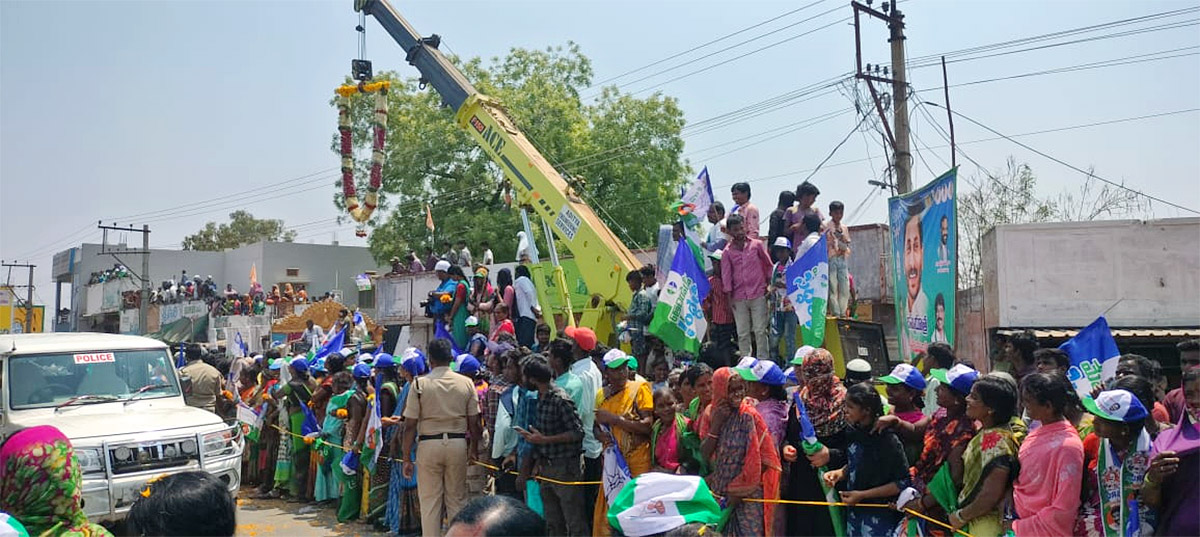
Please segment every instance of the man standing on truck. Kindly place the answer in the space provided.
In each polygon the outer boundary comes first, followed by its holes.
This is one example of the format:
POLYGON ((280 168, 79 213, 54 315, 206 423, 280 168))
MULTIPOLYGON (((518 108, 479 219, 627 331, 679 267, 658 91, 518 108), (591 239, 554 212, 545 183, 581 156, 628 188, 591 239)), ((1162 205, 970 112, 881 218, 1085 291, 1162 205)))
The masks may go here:
POLYGON ((727 228, 733 239, 722 252, 721 273, 724 290, 730 295, 738 337, 739 356, 768 356, 768 323, 769 315, 766 298, 772 267, 772 263, 764 245, 760 240, 750 237, 745 222, 740 214, 732 214, 727 219, 727 228), (758 348, 756 355, 752 344, 758 348))
POLYGON ((470 455, 477 452, 476 444, 482 435, 478 396, 471 379, 450 370, 452 355, 449 340, 435 339, 428 347, 428 356, 433 369, 429 374, 415 379, 413 388, 408 391, 403 417, 416 427, 406 427, 402 444, 402 475, 410 480, 417 471, 417 476, 423 536, 436 537, 442 535, 443 507, 447 518, 452 519, 467 501, 467 467, 470 455), (417 452, 417 470, 411 460, 413 446, 419 446, 417 452))
POLYGON ((185 351, 187 360, 186 364, 180 370, 180 376, 191 380, 184 394, 186 405, 202 409, 215 413, 217 397, 221 393, 222 377, 218 370, 202 360, 202 352, 198 344, 189 344, 185 351))

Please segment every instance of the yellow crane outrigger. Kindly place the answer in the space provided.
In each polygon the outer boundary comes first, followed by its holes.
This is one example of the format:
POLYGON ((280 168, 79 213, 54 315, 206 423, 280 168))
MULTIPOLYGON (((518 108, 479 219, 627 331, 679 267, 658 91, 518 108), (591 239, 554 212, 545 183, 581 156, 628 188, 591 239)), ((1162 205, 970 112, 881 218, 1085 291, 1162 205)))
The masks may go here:
MULTIPOLYGON (((574 257, 592 300, 580 315, 579 324, 595 329, 600 341, 608 341, 615 328, 612 305, 621 310, 628 310, 632 295, 625 281, 625 275, 641 266, 640 262, 515 125, 497 101, 478 92, 459 70, 438 50, 440 36, 421 37, 387 0, 355 0, 355 10, 373 16, 405 52, 407 61, 421 73, 421 83, 430 85, 442 98, 443 104, 456 111, 455 120, 502 170, 515 191, 515 200, 522 209, 530 208, 541 218, 545 230, 566 245, 574 257)), ((551 237, 547 236, 554 270, 553 277, 565 305, 563 315, 568 326, 576 324, 568 289, 551 237)))

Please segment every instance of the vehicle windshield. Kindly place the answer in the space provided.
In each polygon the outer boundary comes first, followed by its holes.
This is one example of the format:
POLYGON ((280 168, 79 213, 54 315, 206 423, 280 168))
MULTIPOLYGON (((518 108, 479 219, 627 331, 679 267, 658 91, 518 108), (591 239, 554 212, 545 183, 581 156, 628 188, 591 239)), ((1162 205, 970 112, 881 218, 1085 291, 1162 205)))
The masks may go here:
POLYGON ((180 390, 175 371, 165 349, 148 349, 12 356, 8 359, 9 369, 5 381, 9 386, 9 404, 11 409, 21 409, 55 407, 73 400, 72 405, 107 400, 147 399, 177 396, 180 390))

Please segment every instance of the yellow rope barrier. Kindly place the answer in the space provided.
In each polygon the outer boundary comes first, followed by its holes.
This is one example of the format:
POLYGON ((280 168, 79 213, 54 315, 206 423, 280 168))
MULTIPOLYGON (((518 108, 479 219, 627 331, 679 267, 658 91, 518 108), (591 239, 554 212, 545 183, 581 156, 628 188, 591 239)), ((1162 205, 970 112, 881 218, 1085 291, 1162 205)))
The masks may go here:
MULTIPOLYGON (((852 505, 842 502, 833 502, 775 499, 746 498, 742 500, 748 503, 763 503, 825 507, 833 506, 844 507, 857 507, 894 509, 890 505, 873 503, 861 503, 852 505)), ((903 509, 904 513, 921 518, 929 522, 950 530, 965 537, 974 537, 961 529, 955 530, 951 525, 910 509, 903 509)), ((530 476, 535 480, 563 486, 594 486, 601 485, 602 481, 562 481, 541 476, 530 476)), ((293 432, 275 424, 269 425, 282 433, 301 438, 307 438, 302 435, 293 432)), ((469 462, 471 463, 498 472, 502 471, 499 467, 476 460, 469 462)), ((379 458, 396 462, 402 462, 401 459, 383 456, 379 458)), ((516 471, 508 470, 503 472, 513 475, 518 475, 516 471)), ((351 451, 347 446, 335 446, 346 451, 351 451)), ((714 497, 720 497, 714 494, 714 497)))

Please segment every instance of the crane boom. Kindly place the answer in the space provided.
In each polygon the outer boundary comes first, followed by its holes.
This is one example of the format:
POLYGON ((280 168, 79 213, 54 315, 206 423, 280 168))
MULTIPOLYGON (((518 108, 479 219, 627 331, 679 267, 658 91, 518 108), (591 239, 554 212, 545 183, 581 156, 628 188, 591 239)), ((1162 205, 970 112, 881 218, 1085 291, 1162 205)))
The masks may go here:
MULTIPOLYGON (((601 322, 608 309, 605 304, 612 304, 625 311, 633 296, 625 282, 625 274, 640 268, 641 262, 581 198, 511 120, 497 101, 479 93, 466 78, 438 49, 440 38, 435 35, 423 39, 387 0, 356 0, 355 9, 374 17, 406 53, 406 61, 418 69, 422 80, 440 94, 443 104, 455 110, 455 122, 467 131, 483 150, 502 170, 513 187, 519 206, 530 208, 549 225, 555 235, 574 255, 582 277, 593 299, 591 305, 583 311, 579 324, 594 328, 603 342, 614 324, 601 322)), ((556 266, 555 277, 559 289, 565 293, 566 289, 561 266, 556 266)), ((567 324, 574 324, 569 299, 564 301, 567 306, 567 324)))

